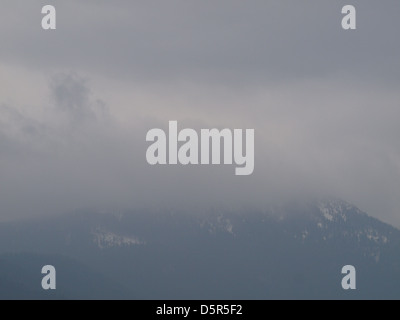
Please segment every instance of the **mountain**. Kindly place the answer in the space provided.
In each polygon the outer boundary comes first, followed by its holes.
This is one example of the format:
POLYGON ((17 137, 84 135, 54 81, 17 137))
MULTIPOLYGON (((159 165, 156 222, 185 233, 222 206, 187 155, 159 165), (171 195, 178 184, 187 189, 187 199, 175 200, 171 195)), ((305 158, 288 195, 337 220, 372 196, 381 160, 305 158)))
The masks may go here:
POLYGON ((50 300, 58 299, 104 299, 111 296, 117 299, 122 298, 130 294, 129 290, 119 285, 83 264, 67 257, 56 255, 24 253, 0 254, 0 299, 17 299, 21 300, 30 299, 50 300), (43 290, 41 286, 42 277, 45 277, 41 273, 42 267, 50 264, 56 268, 56 290, 43 290))
MULTIPOLYGON (((78 266, 65 268, 66 264, 59 262, 61 272, 57 269, 57 282, 62 286, 63 280, 60 274, 69 273, 68 283, 72 285, 80 280, 79 271, 96 274, 101 298, 111 298, 146 299, 388 299, 400 299, 400 230, 367 215, 354 206, 341 200, 325 200, 287 203, 269 207, 262 211, 253 210, 231 211, 223 210, 201 213, 162 211, 158 212, 139 212, 111 213, 81 212, 67 215, 20 222, 0 224, 0 253, 13 252, 28 252, 32 254, 58 255, 67 259, 72 259, 88 269, 78 266), (357 290, 343 290, 341 286, 342 275, 341 270, 344 265, 354 265, 357 273, 357 290)), ((80 297, 75 291, 73 296, 80 297)))

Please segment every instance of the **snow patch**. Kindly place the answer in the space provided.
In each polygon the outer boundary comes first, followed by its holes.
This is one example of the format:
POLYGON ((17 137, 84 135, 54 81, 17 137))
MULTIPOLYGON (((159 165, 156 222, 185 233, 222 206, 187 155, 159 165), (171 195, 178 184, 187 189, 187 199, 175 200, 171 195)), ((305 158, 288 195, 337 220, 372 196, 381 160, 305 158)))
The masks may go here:
POLYGON ((368 239, 377 243, 383 243, 385 244, 389 242, 388 236, 387 238, 386 236, 379 234, 379 232, 378 231, 371 228, 365 230, 365 235, 368 239))
POLYGON ((321 213, 322 213, 326 220, 333 222, 333 221, 338 219, 339 217, 345 222, 347 221, 347 217, 345 213, 346 210, 350 210, 352 207, 348 205, 345 205, 339 202, 340 203, 333 201, 329 201, 325 203, 321 202, 319 203, 318 207, 321 213))
POLYGON ((229 233, 233 234, 233 226, 231 222, 229 221, 231 220, 226 220, 226 224, 225 228, 229 233))
POLYGON ((328 212, 324 212, 324 216, 327 220, 332 221, 333 221, 333 216, 328 212))
POLYGON ((127 236, 118 235, 114 233, 97 228, 95 231, 92 231, 93 238, 93 242, 101 249, 115 247, 120 247, 136 245, 144 245, 145 243, 144 241, 140 241, 137 237, 127 236))

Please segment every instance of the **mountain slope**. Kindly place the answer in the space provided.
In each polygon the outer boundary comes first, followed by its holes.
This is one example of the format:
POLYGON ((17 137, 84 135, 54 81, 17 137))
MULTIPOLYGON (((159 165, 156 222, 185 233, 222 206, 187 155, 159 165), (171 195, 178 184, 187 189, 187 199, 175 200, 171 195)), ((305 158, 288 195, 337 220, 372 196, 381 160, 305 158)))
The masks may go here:
POLYGON ((84 265, 72 259, 57 255, 49 255, 26 253, 15 253, 13 254, 4 254, 0 255, 0 299, 94 299, 123 298, 130 294, 128 290, 84 265), (56 290, 43 290, 41 284, 42 279, 45 275, 41 274, 42 267, 49 264, 56 268, 56 290))
MULTIPOLYGON (((0 225, 0 252, 24 250, 49 254, 58 253, 72 257, 111 279, 114 283, 124 283, 130 290, 124 297, 128 298, 177 299, 273 299, 277 298, 298 299, 342 298, 347 299, 400 299, 400 231, 367 215, 352 205, 339 200, 325 200, 300 203, 288 203, 278 206, 272 206, 264 211, 217 211, 199 214, 184 212, 134 212, 119 214, 86 212, 35 221, 0 225), (357 290, 347 292, 341 288, 341 267, 349 264, 354 265, 357 271, 357 290)), ((114 297, 113 292, 106 292, 107 297, 114 297)))

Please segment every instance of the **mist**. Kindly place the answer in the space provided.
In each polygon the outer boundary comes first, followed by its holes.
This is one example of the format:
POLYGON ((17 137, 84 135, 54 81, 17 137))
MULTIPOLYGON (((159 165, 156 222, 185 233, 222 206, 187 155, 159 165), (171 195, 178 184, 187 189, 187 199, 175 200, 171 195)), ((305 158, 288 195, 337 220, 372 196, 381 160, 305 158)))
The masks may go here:
POLYGON ((303 195, 331 195, 353 203, 374 216, 399 227, 400 188, 399 103, 400 44, 397 40, 399 8, 394 1, 383 1, 379 13, 371 2, 352 1, 358 11, 357 31, 347 33, 340 28, 342 2, 309 1, 307 7, 298 2, 232 1, 210 2, 158 1, 144 4, 122 1, 112 5, 105 1, 67 2, 53 1, 57 11, 57 30, 45 33, 40 27, 40 5, 18 1, 3 1, 3 12, 9 13, 0 19, 0 39, 3 43, 0 55, 0 133, 1 219, 70 212, 80 208, 175 208, 188 211, 217 206, 240 208, 250 205, 261 208, 272 201, 303 195), (255 129, 255 170, 251 176, 239 177, 234 175, 234 165, 151 166, 146 163, 146 133, 153 128, 167 128, 169 120, 177 120, 181 128, 255 129))

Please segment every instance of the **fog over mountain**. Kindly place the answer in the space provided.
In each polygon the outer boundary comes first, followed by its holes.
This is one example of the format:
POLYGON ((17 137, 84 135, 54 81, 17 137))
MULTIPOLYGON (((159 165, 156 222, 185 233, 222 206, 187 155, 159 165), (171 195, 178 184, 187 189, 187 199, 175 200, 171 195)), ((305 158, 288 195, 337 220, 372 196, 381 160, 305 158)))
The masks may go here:
MULTIPOLYGON (((357 30, 343 30, 341 26, 343 1, 245 1, 233 0, 211 1, 158 0, 147 2, 122 0, 52 1, 57 13, 57 30, 43 30, 41 9, 47 1, 4 0, 0 7, 0 230, 0 266, 6 275, 0 278, 0 288, 10 288, 15 297, 61 298, 174 297, 205 297, 207 292, 214 292, 215 297, 270 298, 326 297, 363 298, 387 297, 399 298, 394 284, 399 275, 400 179, 400 77, 399 6, 397 1, 352 0, 357 12, 357 30), (158 127, 168 133, 168 122, 176 120, 180 129, 255 129, 255 167, 251 176, 235 176, 234 165, 149 165, 146 161, 146 133, 158 127), (38 276, 31 271, 46 259, 70 266, 61 270, 66 284, 75 278, 88 280, 77 287, 66 286, 52 297, 30 286, 38 276), (368 287, 346 297, 339 286, 337 267, 353 263, 360 269, 361 285, 369 278, 368 287), (12 281, 16 271, 21 270, 21 282, 12 281), (382 273, 382 282, 373 277, 382 273), (237 274, 238 282, 230 282, 237 274)), ((0 297, 11 298, 2 290, 0 297)))
POLYGON ((185 2, 178 1, 157 1, 152 4, 124 1, 109 3, 105 1, 53 1, 57 11, 57 29, 49 33, 41 29, 41 2, 7 1, 2 2, 0 71, 0 132, 1 216, 2 220, 54 212, 60 213, 87 207, 115 207, 128 208, 171 205, 180 207, 265 205, 265 197, 290 199, 295 194, 301 193, 330 195, 345 199, 387 222, 399 226, 399 125, 399 78, 398 5, 386 0, 378 5, 373 1, 354 1, 358 16, 358 28, 353 32, 346 32, 340 27, 342 2, 311 1, 306 4, 296 2, 258 1, 185 2), (145 134, 152 128, 167 128, 168 120, 176 120, 184 128, 254 128, 256 133, 255 172, 250 177, 234 177, 230 166, 150 167, 145 160, 145 134))
POLYGON ((45 219, 0 224, 0 266, 2 270, 0 277, 0 298, 67 299, 299 299, 399 299, 400 231, 369 216, 350 204, 334 199, 309 202, 294 202, 269 207, 262 211, 227 211, 217 210, 200 213, 166 211, 118 212, 82 212, 45 219), (57 271, 57 290, 46 292, 40 289, 41 267, 48 264, 54 265, 57 271), (341 285, 342 277, 341 268, 349 263, 356 268, 357 280, 357 290, 343 290, 341 285))

